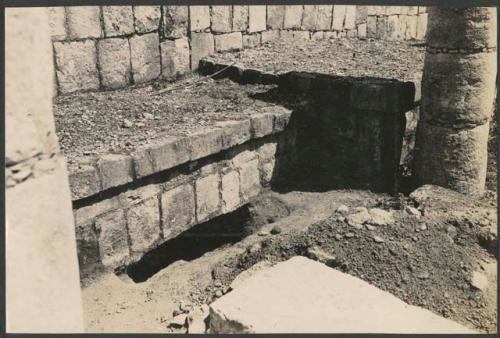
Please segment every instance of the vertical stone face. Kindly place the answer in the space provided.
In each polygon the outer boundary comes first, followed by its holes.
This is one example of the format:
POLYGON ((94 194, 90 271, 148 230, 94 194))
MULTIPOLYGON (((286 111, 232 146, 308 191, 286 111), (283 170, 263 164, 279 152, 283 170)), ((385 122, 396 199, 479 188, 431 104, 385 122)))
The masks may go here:
POLYGON ((99 248, 101 260, 104 266, 114 268, 124 263, 129 256, 128 236, 126 226, 126 222, 124 214, 122 210, 115 210, 107 213, 97 218, 95 224, 97 230, 99 234, 99 248))
POLYGON ((265 43, 269 41, 275 41, 279 39, 280 37, 280 32, 285 32, 287 31, 269 30, 268 31, 264 31, 261 33, 261 43, 265 43))
POLYGON ((65 15, 65 11, 64 7, 49 7, 48 9, 49 13, 49 17, 50 33, 52 40, 64 40, 66 36, 65 21, 66 20, 65 15))
POLYGON ((219 33, 227 33, 232 31, 232 24, 231 20, 232 10, 231 6, 211 6, 211 26, 212 32, 219 33))
POLYGON ((186 38, 182 38, 180 39, 163 41, 161 45, 162 73, 162 77, 167 78, 175 78, 180 75, 188 73, 190 69, 190 53, 188 39, 186 38))
POLYGON ((185 230, 195 222, 195 198, 193 186, 186 184, 164 192, 161 197, 162 223, 162 227, 164 239, 168 239, 171 238, 185 230))
POLYGON ((239 167, 240 179, 240 187, 241 195, 243 200, 248 200, 253 197, 259 194, 261 188, 260 179, 258 160, 257 159, 250 161, 243 164, 239 167))
POLYGON ((375 16, 369 16, 367 19, 367 37, 370 38, 375 38, 377 33, 377 17, 375 16))
POLYGON ((399 19, 397 15, 392 15, 387 17, 387 22, 386 39, 391 40, 396 40, 398 39, 399 31, 399 19))
POLYGON ((133 177, 132 158, 128 156, 124 155, 112 154, 108 154, 103 156, 98 160, 97 165, 99 172, 102 188, 105 189, 122 185, 133 181, 133 177))
POLYGON ((429 9, 427 40, 428 49, 426 53, 422 86, 422 96, 421 113, 416 142, 416 183, 419 185, 431 183, 453 189, 465 194, 476 195, 484 191, 486 171, 488 130, 495 97, 496 48, 496 10, 492 8, 462 8, 458 9, 437 7, 429 9))
POLYGON ((332 6, 326 5, 305 5, 303 14, 302 23, 302 29, 307 30, 328 30, 331 28, 332 16, 332 6))
POLYGON ((97 68, 96 48, 94 40, 86 40, 84 41, 62 42, 55 42, 54 45, 56 64, 56 71, 59 88, 62 93, 70 93, 79 90, 95 90, 99 88, 99 80, 97 68))
POLYGON ((210 6, 189 6, 189 13, 190 31, 203 31, 210 27, 210 6))
POLYGON ((368 7, 366 6, 355 5, 355 18, 356 24, 365 23, 367 23, 366 22, 368 15, 368 7))
POLYGON ((181 38, 187 36, 188 28, 189 17, 189 13, 188 6, 163 6, 164 18, 164 23, 163 25, 164 29, 163 33, 166 38, 173 39, 181 38))
POLYGON ((357 26, 357 33, 359 38, 361 39, 365 39, 367 36, 367 25, 366 23, 362 23, 357 26))
POLYGON ((101 79, 102 79, 102 85, 107 88, 115 89, 127 86, 131 80, 131 74, 130 51, 128 38, 112 38, 110 39, 99 40, 97 45, 101 79))
POLYGON ((100 8, 97 6, 71 6, 66 8, 66 17, 70 39, 95 38, 101 37, 102 33, 100 17, 100 8))
POLYGON ((215 38, 215 50, 218 52, 237 50, 242 49, 243 45, 242 44, 242 36, 241 32, 235 32, 231 33, 218 35, 215 35, 214 40, 215 38))
POLYGON ((239 176, 238 172, 233 170, 226 173, 222 175, 222 212, 227 213, 235 210, 240 203, 240 187, 239 176))
POLYGON ((253 34, 249 34, 243 35, 243 48, 253 48, 259 46, 261 42, 261 34, 259 33, 255 33, 253 34))
POLYGON ((387 16, 382 16, 377 18, 376 34, 376 38, 379 39, 385 39, 387 38, 388 18, 387 16))
POLYGON ((206 220, 212 214, 218 211, 220 203, 219 202, 219 177, 216 173, 202 178, 199 178, 196 182, 197 219, 199 223, 200 222, 206 220))
POLYGON ((303 6, 301 5, 287 5, 289 6, 285 6, 284 23, 284 28, 287 29, 296 29, 300 28, 302 24, 303 6))
POLYGON ((426 35, 427 23, 427 14, 425 13, 418 15, 417 24, 417 28, 416 39, 420 40, 424 40, 426 35))
POLYGON ((269 5, 267 7, 267 26, 272 29, 283 29, 284 25, 285 7, 286 6, 281 5, 277 6, 269 5))
POLYGON ((348 5, 350 6, 346 6, 346 13, 344 25, 344 29, 346 29, 351 30, 356 28, 356 15, 357 11, 356 10, 356 6, 352 5, 348 5))
POLYGON ((154 197, 130 208, 127 212, 127 221, 130 240, 130 248, 133 253, 145 253, 154 247, 160 240, 160 224, 159 205, 158 198, 154 197))
POLYGON ((264 5, 250 5, 249 8, 249 23, 248 32, 252 33, 253 32, 258 32, 266 30, 266 6, 264 5))
POLYGON ((232 23, 232 30, 235 31, 246 31, 248 27, 248 6, 235 5, 233 6, 232 23))
POLYGON ((8 235, 5 239, 5 285, 6 331, 10 333, 38 332, 43 333, 84 333, 75 233, 68 177, 65 161, 60 152, 56 136, 52 107, 54 68, 47 9, 43 8, 5 8, 5 15, 5 160, 6 181, 10 171, 22 162, 33 162, 33 168, 25 180, 7 188, 5 192, 5 231, 8 235), (45 155, 48 159, 41 162, 37 154, 45 155))
POLYGON ((214 53, 214 39, 212 33, 191 33, 191 70, 194 71, 198 69, 199 60, 206 56, 214 53))
POLYGON ((332 29, 337 31, 341 31, 343 29, 345 17, 346 16, 347 6, 343 5, 335 5, 333 9, 333 14, 332 29))
POLYGON ((124 35, 132 34, 134 31, 134 18, 133 11, 131 6, 103 6, 102 10, 104 29, 104 33, 106 37, 110 37, 124 35))
POLYGON ((134 36, 130 38, 131 62, 132 65, 133 79, 135 83, 141 83, 150 81, 158 77, 161 72, 160 61, 159 42, 158 33, 151 33, 139 36, 134 36))
POLYGON ((159 25, 161 16, 160 6, 134 6, 133 10, 134 12, 134 20, 135 30, 139 33, 145 33, 154 31, 159 29, 159 25))
POLYGON ((417 16, 408 16, 407 19, 407 23, 405 37, 406 40, 411 40, 416 39, 417 35, 417 16))

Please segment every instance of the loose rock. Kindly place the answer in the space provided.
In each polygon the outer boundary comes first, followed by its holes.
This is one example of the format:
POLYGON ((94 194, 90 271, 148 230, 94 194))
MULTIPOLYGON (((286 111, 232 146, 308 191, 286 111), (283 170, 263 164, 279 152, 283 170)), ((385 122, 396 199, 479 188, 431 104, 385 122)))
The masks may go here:
POLYGON ((343 214, 348 212, 349 211, 349 207, 345 205, 343 205, 343 204, 339 206, 336 210, 337 213, 339 213, 343 214))
POLYGON ((472 287, 478 290, 482 291, 486 289, 488 285, 488 280, 485 274, 482 273, 478 271, 474 271, 472 275, 470 283, 472 287))
POLYGON ((370 217, 371 217, 369 221, 368 221, 370 224, 379 226, 386 225, 390 224, 394 222, 394 219, 391 213, 387 211, 378 208, 374 208, 369 210, 370 217))
POLYGON ((133 125, 131 121, 127 119, 124 119, 122 123, 122 127, 125 128, 131 128, 133 125))
POLYGON ((187 315, 185 314, 181 314, 172 318, 167 327, 172 328, 181 328, 186 326, 187 315))
POLYGON ((373 236, 373 238, 374 242, 379 243, 383 243, 385 240, 382 238, 378 236, 373 236))
POLYGON ((273 227, 271 230, 271 234, 275 235, 276 234, 280 234, 282 231, 281 227, 277 226, 273 227))

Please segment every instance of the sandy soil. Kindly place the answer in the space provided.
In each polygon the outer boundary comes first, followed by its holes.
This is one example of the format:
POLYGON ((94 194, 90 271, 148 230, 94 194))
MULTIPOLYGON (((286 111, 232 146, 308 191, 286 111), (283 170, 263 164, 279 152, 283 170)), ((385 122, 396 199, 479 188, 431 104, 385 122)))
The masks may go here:
MULTIPOLYGON (((363 191, 331 191, 322 193, 294 192, 283 194, 272 193, 263 196, 260 202, 253 205, 255 215, 273 222, 254 229, 255 233, 234 244, 225 245, 191 261, 179 260, 161 270, 145 282, 134 284, 126 274, 119 276, 105 274, 83 288, 84 307, 88 332, 173 332, 167 327, 180 303, 196 305, 207 304, 229 290, 230 282, 241 272, 261 261, 278 262, 295 255, 309 255, 308 250, 312 247, 318 247, 336 258, 335 268, 359 277, 393 294, 411 304, 421 306, 477 330, 492 332, 496 326, 496 258, 478 243, 478 235, 494 224, 483 225, 495 212, 493 199, 470 204, 466 215, 444 211, 439 207, 426 206, 426 214, 418 219, 403 210, 414 203, 406 197, 395 198, 363 191), (366 228, 356 229, 339 219, 340 215, 335 211, 342 203, 350 208, 362 206, 369 208, 376 207, 394 211, 394 222, 371 230, 366 228), (488 287, 482 291, 472 288, 470 278, 474 270, 488 276, 488 287), (290 215, 279 218, 266 216, 273 214, 274 206, 286 205, 290 215), (374 242, 374 235, 383 238, 384 242, 374 242), (425 230, 418 230, 423 222, 427 225, 425 230), (271 235, 271 229, 282 230, 271 235)), ((186 332, 185 327, 174 332, 186 332)))

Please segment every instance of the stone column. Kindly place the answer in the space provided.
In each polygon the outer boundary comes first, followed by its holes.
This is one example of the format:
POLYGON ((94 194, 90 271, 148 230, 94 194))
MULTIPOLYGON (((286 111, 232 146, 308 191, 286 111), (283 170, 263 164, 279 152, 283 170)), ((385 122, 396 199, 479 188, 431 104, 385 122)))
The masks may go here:
POLYGON ((83 332, 83 321, 74 225, 67 170, 64 158, 60 152, 56 135, 52 110, 53 78, 54 73, 47 10, 43 8, 7 8, 5 12, 6 112, 6 235, 6 330, 11 333, 30 332, 83 332))
POLYGON ((474 195, 484 193, 487 161, 487 144, 490 118, 492 114, 495 95, 495 83, 497 68, 496 51, 497 33, 495 8, 461 8, 429 7, 427 46, 422 84, 422 94, 421 117, 419 124, 416 143, 415 175, 418 186, 425 184, 433 184, 446 187, 465 194, 474 195))

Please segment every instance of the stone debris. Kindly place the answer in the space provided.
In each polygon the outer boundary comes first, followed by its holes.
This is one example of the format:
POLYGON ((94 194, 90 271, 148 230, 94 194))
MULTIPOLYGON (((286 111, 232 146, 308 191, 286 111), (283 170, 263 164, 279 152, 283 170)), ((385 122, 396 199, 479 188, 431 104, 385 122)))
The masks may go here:
POLYGON ((379 236, 373 236, 373 238, 374 242, 378 243, 382 243, 386 241, 381 237, 379 236))
POLYGON ((365 226, 367 229, 368 230, 372 231, 376 229, 376 227, 374 226, 369 224, 365 224, 365 226))
POLYGON ((347 233, 345 235, 346 238, 351 238, 355 236, 355 234, 351 232, 347 233))
POLYGON ((390 224, 394 222, 394 219, 391 212, 386 211, 378 208, 373 208, 369 210, 370 218, 369 222, 368 220, 367 222, 373 225, 380 226, 386 225, 390 224))
POLYGON ((405 209, 406 213, 408 213, 410 215, 419 217, 421 214, 419 210, 417 208, 409 206, 406 206, 405 209))
POLYGON ((416 277, 420 279, 428 279, 430 276, 429 272, 425 271, 423 272, 422 272, 418 274, 417 275, 416 277))
POLYGON ((167 327, 172 328, 181 328, 186 327, 187 318, 187 314, 182 313, 184 314, 180 314, 172 318, 167 326, 167 327))
POLYGON ((344 237, 343 236, 339 234, 335 234, 335 235, 336 240, 340 240, 344 237))
POLYGON ((357 208, 353 208, 354 211, 355 212, 346 216, 346 220, 349 225, 357 229, 361 229, 363 224, 369 220, 370 220, 370 215, 366 207, 358 207, 357 208))
POLYGON ((324 251, 324 250, 317 246, 312 246, 307 249, 307 256, 310 258, 318 261, 332 267, 339 265, 339 261, 338 260, 335 256, 324 251))
POLYGON ((339 206, 336 210, 337 213, 345 214, 345 213, 349 212, 349 207, 343 204, 339 206))
POLYGON ((283 231, 282 230, 281 227, 277 226, 275 226, 271 229, 270 233, 274 235, 279 234, 283 231))
POLYGON ((193 309, 189 314, 187 318, 188 328, 187 333, 192 334, 201 334, 206 333, 206 321, 209 315, 209 309, 208 305, 204 304, 200 306, 193 309))
POLYGON ((126 119, 125 118, 122 122, 122 125, 120 125, 124 128, 130 128, 134 125, 133 124, 130 120, 126 119))
POLYGON ((478 290, 484 291, 488 286, 488 279, 486 275, 485 274, 478 271, 474 271, 472 274, 470 283, 472 287, 478 290))

